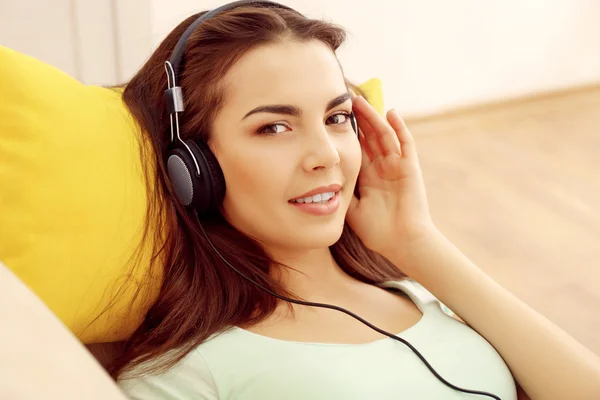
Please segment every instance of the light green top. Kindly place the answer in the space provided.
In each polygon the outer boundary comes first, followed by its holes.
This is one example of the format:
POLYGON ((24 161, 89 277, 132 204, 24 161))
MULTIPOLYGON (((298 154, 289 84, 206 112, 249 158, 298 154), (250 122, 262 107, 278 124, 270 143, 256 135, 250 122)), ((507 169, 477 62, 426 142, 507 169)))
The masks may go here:
MULTIPOLYGON (((387 337, 365 344, 331 344, 285 341, 262 336, 237 327, 201 344, 177 365, 164 374, 122 380, 118 383, 129 398, 137 400, 308 400, 360 400, 407 399, 443 400, 490 398, 456 391, 441 383, 411 350, 402 343, 387 337)), ((515 382, 505 362, 490 344, 475 331, 450 316, 451 312, 423 287, 409 280, 386 283, 382 286, 405 293, 424 314, 419 322, 398 335, 416 347, 440 375, 452 384, 467 389, 491 392, 504 400, 517 400, 515 382)))

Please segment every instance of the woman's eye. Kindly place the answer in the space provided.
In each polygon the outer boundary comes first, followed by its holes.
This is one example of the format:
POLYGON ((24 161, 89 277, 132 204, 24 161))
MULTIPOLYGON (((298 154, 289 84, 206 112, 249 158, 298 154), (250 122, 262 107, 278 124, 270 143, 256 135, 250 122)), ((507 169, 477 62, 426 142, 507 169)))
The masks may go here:
MULTIPOLYGON (((273 124, 268 124, 261 127, 258 131, 259 134, 271 135, 275 135, 283 133, 287 131, 291 130, 291 128, 285 124, 281 123, 275 123, 273 124)), ((341 112, 336 114, 335 114, 328 117, 326 123, 329 125, 336 125, 340 126, 346 124, 350 122, 350 114, 346 112, 341 112)))
POLYGON ((259 133, 264 134, 270 135, 274 135, 285 132, 288 128, 286 125, 282 124, 271 124, 261 127, 258 131, 259 133))
POLYGON ((327 120, 328 123, 338 125, 342 125, 349 122, 350 120, 350 114, 346 113, 347 112, 343 112, 341 113, 335 114, 329 117, 327 120))

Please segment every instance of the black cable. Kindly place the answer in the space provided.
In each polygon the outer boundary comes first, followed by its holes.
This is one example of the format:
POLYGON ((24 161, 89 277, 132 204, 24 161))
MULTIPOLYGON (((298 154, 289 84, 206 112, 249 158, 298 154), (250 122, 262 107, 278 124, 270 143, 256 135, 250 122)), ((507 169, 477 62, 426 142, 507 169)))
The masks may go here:
POLYGON ((306 306, 317 307, 336 310, 344 313, 356 319, 370 328, 382 334, 402 343, 411 349, 422 361, 426 366, 441 382, 454 389, 462 392, 490 397, 497 400, 501 400, 501 398, 491 393, 480 391, 465 389, 454 385, 443 378, 437 372, 414 346, 407 341, 397 336, 377 327, 355 314, 345 309, 338 306, 320 303, 316 303, 297 300, 285 297, 271 291, 252 279, 229 263, 220 253, 212 243, 207 234, 201 222, 199 224, 204 235, 207 241, 217 256, 227 265, 238 274, 262 290, 271 295, 282 300, 292 303, 306 306))

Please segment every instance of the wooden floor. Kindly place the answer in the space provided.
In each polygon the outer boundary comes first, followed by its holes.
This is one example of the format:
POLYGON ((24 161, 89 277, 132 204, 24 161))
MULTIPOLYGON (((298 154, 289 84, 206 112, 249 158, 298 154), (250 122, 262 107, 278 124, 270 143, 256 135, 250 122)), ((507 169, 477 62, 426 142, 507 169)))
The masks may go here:
POLYGON ((568 94, 427 120, 407 123, 417 143, 433 215, 440 229, 468 256, 497 281, 591 349, 600 355, 600 86, 568 94))

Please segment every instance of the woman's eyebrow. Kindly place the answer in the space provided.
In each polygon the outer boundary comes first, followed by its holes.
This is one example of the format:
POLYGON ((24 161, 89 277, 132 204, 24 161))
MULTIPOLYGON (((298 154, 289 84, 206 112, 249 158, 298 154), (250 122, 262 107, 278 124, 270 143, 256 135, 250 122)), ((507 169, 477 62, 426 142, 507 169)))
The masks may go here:
MULTIPOLYGON (((243 120, 253 114, 259 113, 263 113, 284 114, 298 117, 303 113, 299 107, 293 105, 277 104, 274 105, 263 105, 255 108, 247 113, 242 119, 243 120)), ((344 93, 331 100, 328 104, 326 108, 326 112, 343 103, 352 97, 351 96, 350 93, 344 93)))
POLYGON ((351 94, 347 92, 345 93, 340 95, 335 98, 329 102, 326 108, 326 112, 342 104, 351 98, 351 94))

